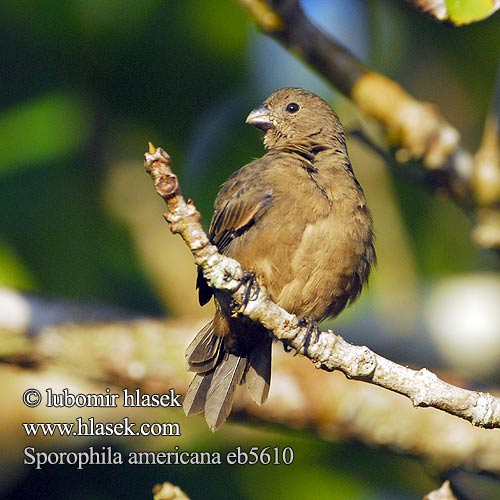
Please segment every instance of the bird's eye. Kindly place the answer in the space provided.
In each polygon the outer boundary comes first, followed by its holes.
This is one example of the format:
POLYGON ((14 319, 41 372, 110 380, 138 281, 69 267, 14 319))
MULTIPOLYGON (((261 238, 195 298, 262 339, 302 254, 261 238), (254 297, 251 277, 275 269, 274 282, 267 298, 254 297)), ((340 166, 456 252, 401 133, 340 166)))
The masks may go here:
POLYGON ((298 104, 294 102, 290 102, 286 107, 286 111, 289 113, 296 113, 300 108, 298 104))

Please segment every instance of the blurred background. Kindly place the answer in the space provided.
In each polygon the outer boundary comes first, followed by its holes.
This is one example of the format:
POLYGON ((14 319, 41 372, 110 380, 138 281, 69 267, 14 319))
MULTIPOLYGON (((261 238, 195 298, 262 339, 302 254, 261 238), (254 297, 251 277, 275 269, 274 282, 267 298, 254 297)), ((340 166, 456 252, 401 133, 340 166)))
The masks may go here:
MULTIPOLYGON (((264 153, 259 133, 243 123, 248 112, 280 86, 302 86, 329 100, 348 130, 362 128, 376 138, 377 128, 358 114, 350 103, 272 40, 258 33, 242 6, 233 1, 99 0, 24 1, 0 3, 1 46, 0 51, 0 286, 55 301, 63 300, 134 317, 209 318, 210 308, 199 308, 195 291, 195 269, 189 253, 178 237, 171 236, 161 216, 163 206, 141 164, 148 140, 170 152, 185 195, 194 199, 208 226, 217 189, 232 171, 264 153)), ((497 388, 500 381, 500 282, 498 255, 476 247, 470 239, 471 224, 464 211, 398 172, 390 171, 378 156, 354 138, 349 140, 350 157, 374 215, 379 263, 361 300, 333 325, 349 342, 362 343, 400 363, 444 369, 472 384, 497 388)), ((240 444, 294 446, 296 459, 291 466, 105 466, 79 471, 73 467, 55 466, 36 471, 22 464, 22 444, 1 455, 0 494, 8 498, 150 498, 153 483, 168 480, 180 485, 192 498, 314 498, 363 499, 416 499, 439 484, 437 476, 418 460, 346 442, 326 443, 313 435, 279 429, 228 425, 213 437, 196 418, 183 426, 183 444, 195 450, 229 450, 240 444)), ((418 99, 435 103, 447 119, 461 132, 466 148, 477 150, 494 87, 500 53, 500 15, 461 29, 447 29, 397 0, 372 2, 304 0, 303 6, 312 19, 353 51, 365 63, 399 82, 418 99)), ((6 442, 23 417, 20 395, 34 377, 0 364, 0 381, 5 391, 0 438, 6 442)), ((173 441, 115 439, 118 449, 170 449, 173 441)), ((74 439, 67 444, 44 440, 46 448, 79 447, 74 439)), ((15 314, 6 298, 2 300, 3 323, 15 314)), ((65 380, 51 380, 64 388, 65 380)), ((182 418, 172 410, 170 419, 182 418)))

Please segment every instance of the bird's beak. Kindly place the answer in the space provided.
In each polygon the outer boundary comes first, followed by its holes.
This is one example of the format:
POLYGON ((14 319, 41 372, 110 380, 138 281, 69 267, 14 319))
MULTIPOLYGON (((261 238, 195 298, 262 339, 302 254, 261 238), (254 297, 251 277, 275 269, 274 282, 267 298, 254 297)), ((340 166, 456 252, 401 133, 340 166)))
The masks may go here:
POLYGON ((274 126, 275 114, 265 105, 263 104, 258 107, 252 110, 246 119, 246 123, 251 125, 263 131, 266 131, 274 126))

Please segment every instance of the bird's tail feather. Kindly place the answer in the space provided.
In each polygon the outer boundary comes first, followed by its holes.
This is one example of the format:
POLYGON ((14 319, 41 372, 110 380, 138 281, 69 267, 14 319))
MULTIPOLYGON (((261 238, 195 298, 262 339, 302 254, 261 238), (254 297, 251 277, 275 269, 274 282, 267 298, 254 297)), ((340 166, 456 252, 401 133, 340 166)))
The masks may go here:
POLYGON ((199 332, 187 348, 185 356, 188 370, 198 373, 206 372, 215 367, 219 359, 223 337, 215 334, 214 327, 214 321, 211 321, 199 332))
POLYGON ((264 337, 260 343, 253 349, 248 359, 248 367, 245 376, 245 381, 252 398, 258 405, 262 405, 266 401, 269 392, 271 375, 271 363, 272 341, 270 337, 264 337))
POLYGON ((214 330, 214 325, 212 321, 199 332, 186 351, 187 369, 196 373, 187 391, 183 404, 186 415, 194 415, 203 411, 208 425, 214 431, 220 428, 231 412, 235 390, 238 385, 245 381, 253 400, 260 405, 266 401, 269 390, 271 371, 271 339, 264 335, 247 355, 239 355, 229 352, 224 352, 224 337, 216 334, 214 330))
POLYGON ((216 367, 208 390, 206 394, 206 398, 204 410, 206 422, 213 432, 218 430, 225 421, 232 409, 234 393, 237 385, 241 383, 246 366, 246 358, 229 353, 220 364, 216 367))
POLYGON ((214 372, 212 371, 204 374, 197 373, 190 384, 183 402, 183 407, 184 411, 187 416, 195 415, 202 412, 205 407, 206 395, 211 383, 214 372))

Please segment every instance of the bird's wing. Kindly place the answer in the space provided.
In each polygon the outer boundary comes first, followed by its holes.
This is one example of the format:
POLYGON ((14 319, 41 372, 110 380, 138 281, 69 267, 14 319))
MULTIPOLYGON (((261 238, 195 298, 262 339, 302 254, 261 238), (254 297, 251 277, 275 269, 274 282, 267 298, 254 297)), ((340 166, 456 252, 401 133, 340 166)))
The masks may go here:
MULTIPOLYGON (((266 191, 260 190, 256 190, 252 184, 244 183, 238 183, 238 184, 230 186, 232 193, 226 193, 225 201, 216 204, 216 208, 209 229, 209 239, 218 249, 222 254, 226 254, 229 246, 233 239, 237 237, 253 226, 258 219, 262 217, 272 200, 272 193, 270 189, 266 191)), ((199 290, 199 301, 201 305, 206 304, 212 296, 212 292, 203 277, 201 269, 198 270, 197 287, 199 290)))
POLYGON ((217 246, 220 252, 224 254, 231 241, 249 229, 263 214, 271 201, 271 192, 255 192, 255 190, 248 187, 242 187, 238 192, 216 209, 210 226, 209 237, 213 244, 217 246))

